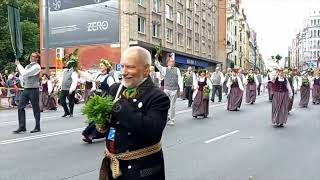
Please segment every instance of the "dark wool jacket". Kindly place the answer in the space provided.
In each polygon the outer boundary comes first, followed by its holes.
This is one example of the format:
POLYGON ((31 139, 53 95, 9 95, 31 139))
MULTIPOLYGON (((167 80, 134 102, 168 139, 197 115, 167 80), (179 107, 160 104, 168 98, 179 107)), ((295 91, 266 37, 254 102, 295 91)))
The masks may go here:
MULTIPOLYGON (((113 112, 111 123, 110 127, 114 127, 116 129, 115 138, 115 148, 116 154, 148 147, 161 141, 163 131, 166 125, 168 110, 170 106, 170 100, 159 88, 154 85, 150 77, 149 77, 139 86, 137 97, 128 99, 122 96, 118 102, 121 108, 118 112, 113 112)), ((165 178, 163 154, 161 150, 160 152, 138 159, 127 161, 120 160, 120 168, 122 172, 122 176, 119 177, 118 180, 164 180, 165 178)), ((115 97, 120 84, 115 84, 110 87, 110 94, 115 97)), ((109 180, 112 180, 111 171, 109 167, 109 180)), ((110 129, 107 132, 108 135, 110 129)), ((108 145, 108 139, 107 141, 107 147, 108 145)))

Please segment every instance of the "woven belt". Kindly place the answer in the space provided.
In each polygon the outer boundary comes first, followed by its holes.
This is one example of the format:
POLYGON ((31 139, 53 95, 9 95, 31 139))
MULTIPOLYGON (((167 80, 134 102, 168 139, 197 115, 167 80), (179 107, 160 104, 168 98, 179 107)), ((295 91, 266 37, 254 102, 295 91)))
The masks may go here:
POLYGON ((111 154, 107 148, 105 150, 105 156, 102 162, 102 164, 100 170, 100 175, 99 180, 108 180, 108 172, 107 174, 108 168, 107 170, 108 163, 107 159, 110 159, 110 167, 112 172, 112 176, 115 180, 116 179, 122 175, 120 168, 119 161, 120 160, 132 160, 148 156, 156 153, 160 151, 161 151, 161 144, 160 142, 156 144, 145 148, 144 148, 129 152, 122 153, 118 154, 111 154))

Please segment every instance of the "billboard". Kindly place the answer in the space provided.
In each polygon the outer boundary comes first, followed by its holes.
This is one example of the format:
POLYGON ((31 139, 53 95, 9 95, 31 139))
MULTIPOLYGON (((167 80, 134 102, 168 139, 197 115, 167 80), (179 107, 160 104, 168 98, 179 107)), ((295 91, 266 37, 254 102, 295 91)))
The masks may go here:
POLYGON ((107 43, 119 43, 119 0, 48 0, 49 10, 49 46, 53 48, 57 47, 61 47, 83 45, 107 43))

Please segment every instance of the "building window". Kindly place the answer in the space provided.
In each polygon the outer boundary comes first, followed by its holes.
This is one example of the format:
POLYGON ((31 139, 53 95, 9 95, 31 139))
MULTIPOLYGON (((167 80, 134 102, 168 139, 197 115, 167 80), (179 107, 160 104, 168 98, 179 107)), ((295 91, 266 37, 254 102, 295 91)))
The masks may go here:
POLYGON ((153 0, 153 12, 154 12, 158 13, 160 8, 160 0, 153 0))
POLYGON ((168 42, 172 42, 172 40, 173 30, 169 28, 166 28, 166 41, 168 42))
MULTIPOLYGON (((202 19, 205 20, 206 18, 206 10, 204 8, 202 11, 202 19)), ((203 7, 205 7, 204 5, 203 7)))
POLYGON ((313 37, 313 31, 311 29, 311 37, 313 37))
POLYGON ((192 0, 186 0, 186 8, 189 9, 192 7, 192 0))
POLYGON ((313 20, 311 20, 311 26, 313 26, 313 20))
POLYGON ((318 25, 320 25, 320 19, 318 19, 318 25))
POLYGON ((234 48, 234 50, 237 50, 237 41, 235 41, 234 48))
POLYGON ((314 48, 316 48, 317 44, 316 40, 314 40, 313 47, 314 48))
POLYGON ((320 37, 320 30, 318 30, 318 37, 320 37))
POLYGON ((194 10, 197 15, 199 13, 199 9, 200 9, 198 4, 195 4, 194 10))
POLYGON ((138 16, 138 32, 145 33, 145 18, 138 16))
POLYGON ((199 52, 199 41, 197 40, 195 40, 195 44, 194 48, 195 46, 195 51, 198 52, 199 52))
POLYGON ((191 44, 192 38, 191 37, 187 37, 187 48, 190 49, 191 49, 191 44))
POLYGON ((166 6, 166 18, 172 20, 172 18, 173 8, 171 6, 167 5, 166 6))
POLYGON ((317 45, 318 50, 320 47, 320 40, 318 40, 317 45))
POLYGON ((201 31, 203 37, 204 35, 205 37, 205 28, 206 27, 202 26, 202 33, 201 31))
POLYGON ((177 0, 177 2, 181 3, 181 0, 177 0))
POLYGON ((144 6, 144 0, 138 0, 138 4, 142 6, 144 6))
POLYGON ((242 46, 240 46, 239 48, 240 54, 242 51, 242 46))
POLYGON ((178 12, 177 13, 177 22, 178 24, 182 24, 182 13, 178 12))
POLYGON ((183 46, 183 35, 184 34, 178 33, 177 39, 177 43, 179 46, 183 46))
POLYGON ((242 42, 242 33, 240 31, 240 42, 242 42))
POLYGON ((160 36, 160 25, 157 23, 153 23, 153 37, 155 37, 159 38, 160 36))
POLYGON ((234 62, 236 66, 237 64, 237 56, 234 56, 234 62))
POLYGON ((195 22, 195 32, 199 32, 199 23, 197 22, 195 22))
POLYGON ((237 36, 237 26, 235 26, 234 33, 235 36, 237 36))
POLYGON ((187 17, 187 28, 189 29, 193 28, 190 26, 192 26, 191 19, 190 17, 187 17))

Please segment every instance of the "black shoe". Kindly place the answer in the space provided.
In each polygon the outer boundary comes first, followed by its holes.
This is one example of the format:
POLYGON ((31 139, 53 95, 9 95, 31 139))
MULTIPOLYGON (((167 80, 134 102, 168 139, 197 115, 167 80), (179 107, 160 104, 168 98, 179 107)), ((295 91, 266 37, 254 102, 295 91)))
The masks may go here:
POLYGON ((280 124, 279 127, 284 127, 284 125, 282 124, 280 124))
POLYGON ((214 101, 215 100, 211 99, 212 103, 214 103, 214 101))
POLYGON ((16 130, 12 132, 15 134, 17 134, 22 132, 26 132, 26 128, 19 128, 16 130))
POLYGON ((42 131, 39 129, 33 129, 33 130, 29 132, 31 133, 36 133, 42 131))
POLYGON ((64 114, 64 115, 60 117, 66 117, 70 115, 71 114, 64 114))

